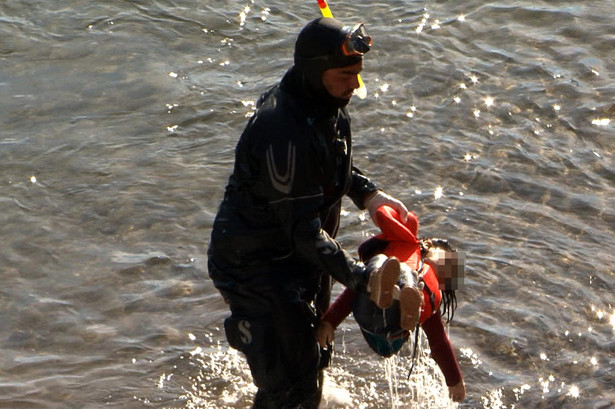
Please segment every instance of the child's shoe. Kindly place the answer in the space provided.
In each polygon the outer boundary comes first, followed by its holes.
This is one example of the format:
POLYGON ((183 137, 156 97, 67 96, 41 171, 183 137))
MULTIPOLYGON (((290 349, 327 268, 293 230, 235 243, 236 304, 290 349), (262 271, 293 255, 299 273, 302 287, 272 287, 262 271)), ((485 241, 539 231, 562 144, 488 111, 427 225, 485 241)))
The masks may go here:
POLYGON ((400 296, 399 300, 400 304, 400 311, 401 315, 400 320, 400 326, 406 330, 413 331, 417 325, 420 314, 420 310, 423 298, 421 292, 416 287, 410 286, 404 286, 400 291, 400 296))
POLYGON ((394 257, 390 257, 375 271, 370 275, 369 284, 370 298, 379 308, 384 309, 390 307, 393 301, 393 289, 400 275, 400 263, 398 259, 394 257))

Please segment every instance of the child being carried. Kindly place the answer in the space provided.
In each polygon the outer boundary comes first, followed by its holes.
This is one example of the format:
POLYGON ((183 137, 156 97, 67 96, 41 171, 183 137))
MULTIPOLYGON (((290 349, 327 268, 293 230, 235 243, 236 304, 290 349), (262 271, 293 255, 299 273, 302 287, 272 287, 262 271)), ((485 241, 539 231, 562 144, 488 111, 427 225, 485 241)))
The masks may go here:
POLYGON ((462 374, 455 354, 443 324, 443 313, 449 322, 453 318, 456 305, 455 291, 461 287, 464 271, 463 253, 456 252, 445 239, 418 239, 418 218, 410 211, 406 224, 401 222, 396 211, 384 205, 376 213, 376 222, 382 233, 367 240, 359 246, 359 254, 362 260, 372 266, 374 271, 370 277, 367 292, 355 292, 346 288, 322 316, 317 332, 318 341, 323 348, 330 348, 336 327, 352 312, 369 346, 379 355, 388 357, 399 351, 418 324, 427 336, 432 356, 444 375, 450 396, 456 402, 463 401, 466 392, 462 374))

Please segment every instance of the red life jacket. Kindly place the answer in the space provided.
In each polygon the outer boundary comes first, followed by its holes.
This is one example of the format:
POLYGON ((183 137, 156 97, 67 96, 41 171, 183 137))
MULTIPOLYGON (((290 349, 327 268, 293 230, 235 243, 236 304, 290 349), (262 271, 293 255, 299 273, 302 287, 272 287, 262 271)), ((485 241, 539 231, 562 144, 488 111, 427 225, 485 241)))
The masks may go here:
POLYGON ((409 211, 407 223, 402 223, 397 212, 389 206, 381 206, 376 213, 376 223, 383 232, 375 237, 388 243, 383 253, 389 257, 393 256, 410 267, 414 271, 421 269, 419 272, 419 280, 424 282, 425 286, 423 290, 423 302, 419 322, 422 323, 439 310, 442 299, 442 294, 439 288, 439 284, 437 276, 431 264, 421 262, 421 252, 419 242, 417 238, 419 225, 417 216, 413 213, 409 211))

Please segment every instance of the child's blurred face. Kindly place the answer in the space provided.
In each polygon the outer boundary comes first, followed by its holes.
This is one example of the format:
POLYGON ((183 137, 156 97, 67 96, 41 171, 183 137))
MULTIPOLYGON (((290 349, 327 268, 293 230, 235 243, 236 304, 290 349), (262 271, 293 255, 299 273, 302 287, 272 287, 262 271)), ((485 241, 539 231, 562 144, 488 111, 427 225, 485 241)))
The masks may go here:
POLYGON ((440 290, 457 290, 463 288, 463 284, 465 257, 463 252, 452 252, 436 247, 432 247, 429 251, 427 257, 436 265, 436 274, 438 278, 440 290))

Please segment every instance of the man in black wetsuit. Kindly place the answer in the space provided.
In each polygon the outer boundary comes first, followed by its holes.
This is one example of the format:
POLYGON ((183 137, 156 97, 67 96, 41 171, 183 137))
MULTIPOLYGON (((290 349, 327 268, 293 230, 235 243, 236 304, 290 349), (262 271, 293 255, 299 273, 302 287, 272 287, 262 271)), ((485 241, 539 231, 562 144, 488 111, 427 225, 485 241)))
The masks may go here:
POLYGON ((214 223, 208 255, 209 275, 229 305, 232 315, 225 320, 225 332, 230 345, 245 354, 258 392, 254 399, 254 408, 318 408, 322 390, 322 368, 327 365, 315 337, 319 316, 329 306, 331 277, 349 288, 359 290, 366 287, 369 274, 376 267, 366 266, 352 258, 334 239, 338 230, 342 198, 346 195, 361 209, 368 209, 371 213, 384 204, 394 207, 405 219, 408 210, 401 202, 384 193, 353 165, 350 120, 346 107, 355 89, 359 87, 358 76, 363 66, 363 55, 370 49, 371 39, 362 24, 349 28, 334 18, 322 18, 310 22, 300 33, 295 44, 294 63, 278 84, 262 95, 257 104, 257 109, 241 136, 236 149, 235 165, 214 223))

